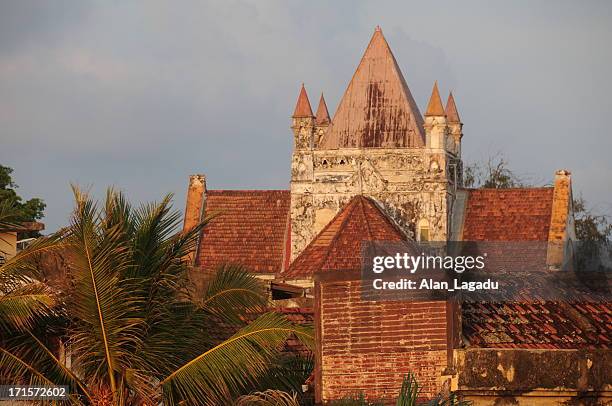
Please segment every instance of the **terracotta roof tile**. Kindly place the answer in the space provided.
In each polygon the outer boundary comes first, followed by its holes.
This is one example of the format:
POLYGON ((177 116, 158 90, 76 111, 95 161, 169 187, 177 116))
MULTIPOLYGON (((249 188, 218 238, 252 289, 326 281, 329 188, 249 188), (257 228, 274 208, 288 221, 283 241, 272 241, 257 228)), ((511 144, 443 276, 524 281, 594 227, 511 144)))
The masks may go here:
POLYGON ((537 303, 462 303, 463 333, 470 346, 500 348, 550 348, 565 349, 588 348, 609 348, 612 343, 612 302, 592 303, 541 302, 537 303))
POLYGON ((380 29, 377 28, 342 98, 327 133, 322 137, 320 149, 334 149, 346 147, 422 147, 425 142, 422 117, 393 55, 380 29))
POLYGON ((278 272, 282 269, 285 247, 285 238, 287 233, 290 199, 290 192, 286 190, 208 190, 206 201, 206 215, 218 214, 203 231, 195 264, 204 269, 212 269, 221 263, 236 263, 244 265, 254 272, 278 272))
POLYGON ((517 188, 513 189, 480 189, 470 190, 466 208, 463 232, 463 241, 547 241, 551 217, 553 193, 553 188, 517 188))
POLYGON ((437 81, 436 81, 432 90, 432 93, 428 105, 425 116, 444 116, 445 114, 444 108, 441 99, 439 92, 438 87, 437 81))
POLYGON ((311 107, 306 90, 303 83, 302 84, 294 112, 292 117, 313 117, 313 115, 311 107))
POLYGON ((359 195, 354 197, 336 216, 313 240, 297 258, 292 263, 285 277, 311 276, 316 272, 335 270, 355 270, 361 268, 361 247, 362 241, 404 241, 405 237, 397 227, 392 223, 371 199, 359 195))

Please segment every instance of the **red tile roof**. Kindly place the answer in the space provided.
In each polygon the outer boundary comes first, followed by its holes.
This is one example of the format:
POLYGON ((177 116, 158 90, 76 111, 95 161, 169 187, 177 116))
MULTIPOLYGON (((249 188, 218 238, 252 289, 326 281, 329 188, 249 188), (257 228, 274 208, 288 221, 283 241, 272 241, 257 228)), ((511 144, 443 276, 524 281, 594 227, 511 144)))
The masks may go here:
POLYGON ((326 133, 322 138, 319 149, 333 149, 349 147, 367 148, 372 147, 423 147, 425 142, 423 119, 389 46, 385 39, 381 30, 377 28, 343 96, 326 133))
POLYGON ((285 255, 285 240, 289 225, 290 192, 286 190, 209 190, 207 193, 205 215, 217 215, 203 231, 195 264, 203 269, 211 269, 222 263, 237 263, 248 267, 251 271, 269 273, 280 272, 285 255))
POLYGON ((402 233, 388 218, 371 199, 358 195, 353 198, 323 229, 293 262, 284 277, 292 277, 311 276, 316 272, 322 270, 357 270, 361 268, 361 247, 362 241, 404 241, 405 237, 402 233))
MULTIPOLYGON (((612 343, 612 303, 570 303, 546 301, 533 303, 521 302, 512 302, 500 303, 494 302, 462 303, 463 333, 470 345, 477 347, 546 349, 551 348, 609 348, 612 343)), ((548 241, 553 201, 553 188, 518 188, 516 189, 486 189, 470 190, 466 208, 463 235, 464 241, 548 241)), ((535 259, 526 255, 521 257, 522 262, 531 261, 535 259)), ((542 260, 546 260, 546 248, 542 245, 543 253, 542 260)))
POLYGON ((463 234, 463 241, 547 241, 551 217, 553 197, 553 187, 548 188, 482 189, 470 190, 466 207, 463 234))
POLYGON ((501 348, 555 348, 564 349, 587 348, 609 348, 612 344, 612 303, 574 303, 552 302, 528 303, 523 302, 501 303, 479 303, 462 303, 463 333, 470 346, 501 348))

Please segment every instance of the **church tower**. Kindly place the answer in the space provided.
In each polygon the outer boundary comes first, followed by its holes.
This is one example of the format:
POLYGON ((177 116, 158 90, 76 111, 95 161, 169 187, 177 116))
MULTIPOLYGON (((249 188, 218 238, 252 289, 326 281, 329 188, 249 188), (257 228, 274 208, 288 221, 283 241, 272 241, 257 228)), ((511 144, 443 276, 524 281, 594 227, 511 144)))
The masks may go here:
POLYGON ((452 136, 436 83, 424 120, 386 40, 381 29, 377 27, 351 80, 331 120, 322 95, 315 118, 312 114, 305 89, 302 88, 293 118, 294 145, 291 179, 291 259, 295 258, 355 195, 362 195, 372 198, 409 238, 444 241, 449 234, 449 215, 456 188, 451 173, 450 162, 458 157, 451 141, 452 136))

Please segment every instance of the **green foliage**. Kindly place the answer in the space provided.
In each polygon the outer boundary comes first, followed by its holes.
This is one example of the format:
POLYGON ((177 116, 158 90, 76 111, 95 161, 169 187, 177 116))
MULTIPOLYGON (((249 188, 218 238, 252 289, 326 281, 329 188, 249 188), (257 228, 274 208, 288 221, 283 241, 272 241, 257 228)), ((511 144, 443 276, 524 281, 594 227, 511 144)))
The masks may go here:
POLYGON ((278 313, 265 313, 246 326, 245 315, 253 312, 260 314, 267 302, 267 295, 259 280, 240 267, 225 265, 211 278, 202 296, 196 298, 189 283, 187 258, 207 220, 187 233, 178 232, 181 216, 170 208, 171 196, 166 196, 161 202, 133 208, 121 193, 109 189, 104 205, 100 206, 74 187, 76 207, 69 227, 60 234, 40 239, 0 268, 0 326, 3 338, 0 342, 0 383, 62 384, 70 386, 74 403, 94 404, 103 401, 118 405, 166 404, 203 405, 228 404, 263 377, 277 357, 279 348, 290 335, 295 335, 311 346, 313 338, 309 329, 294 326, 278 313), (68 289, 60 292, 46 286, 34 259, 48 252, 60 253, 70 261, 68 289), (57 342, 52 338, 59 338, 70 352, 72 363, 69 369, 58 356, 57 342), (213 333, 221 325, 236 331, 228 340, 221 340, 213 333))
POLYGON ((312 355, 307 356, 291 353, 284 353, 272 362, 267 372, 260 378, 255 383, 249 390, 253 392, 257 391, 264 392, 268 390, 278 390, 294 394, 298 401, 303 405, 310 404, 311 398, 311 393, 305 394, 302 389, 302 385, 310 378, 314 368, 314 359, 312 355))
POLYGON ((573 205, 575 220, 576 236, 577 240, 608 244, 612 242, 612 223, 610 220, 609 216, 595 213, 592 209, 589 209, 585 200, 581 197, 573 200, 573 205))
MULTIPOLYGON (((43 200, 39 198, 34 198, 24 201, 22 197, 17 194, 16 189, 19 187, 14 182, 11 175, 13 171, 12 168, 0 165, 0 228, 7 223, 11 225, 20 222, 30 222, 38 220, 44 217, 44 210, 46 206, 43 200), (4 223, 2 218, 4 216, 4 223)), ((27 234, 27 236, 39 236, 37 232, 27 234)))
MULTIPOLYGON (((468 401, 459 400, 457 396, 453 393, 446 395, 441 394, 429 401, 420 401, 421 392, 422 388, 419 384, 414 374, 408 373, 403 379, 401 388, 396 400, 396 406, 469 406, 473 404, 468 401)), ((337 401, 330 402, 330 405, 337 406, 377 406, 383 404, 370 401, 368 401, 363 393, 360 393, 337 401)))

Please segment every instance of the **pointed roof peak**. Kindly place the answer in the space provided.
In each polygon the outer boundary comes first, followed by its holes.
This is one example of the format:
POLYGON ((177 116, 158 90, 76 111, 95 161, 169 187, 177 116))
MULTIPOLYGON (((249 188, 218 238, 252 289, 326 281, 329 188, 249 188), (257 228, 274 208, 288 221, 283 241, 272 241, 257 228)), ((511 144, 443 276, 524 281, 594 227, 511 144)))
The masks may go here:
POLYGON ((461 123, 460 119, 456 106, 454 98, 452 91, 449 94, 448 99, 446 105, 445 112, 447 117, 447 121, 450 123, 461 123))
POLYGON ((319 103, 316 114, 316 121, 315 119, 316 124, 321 125, 325 125, 330 123, 330 118, 327 106, 324 98, 323 91, 320 98, 319 103))
POLYGON ((382 30, 380 26, 381 25, 377 25, 375 28, 375 32, 381 32, 382 34, 382 30))
POLYGON ((390 48, 379 27, 377 27, 345 92, 337 108, 327 133, 322 138, 318 148, 325 149, 350 148, 374 148, 378 147, 393 148, 420 147, 424 146, 423 119, 390 48))
POLYGON ((372 199, 361 195, 353 197, 319 233, 299 255, 290 266, 285 276, 290 277, 311 276, 320 271, 333 271, 338 272, 356 270, 360 269, 362 259, 361 246, 363 241, 388 241, 401 242, 406 240, 402 231, 398 228, 372 199))
POLYGON ((313 117, 313 115, 311 107, 305 87, 303 82, 301 88, 298 98, 294 112, 292 117, 313 117))
POLYGON ((444 116, 445 114, 444 108, 441 99, 438 88, 438 84, 436 79, 425 115, 426 116, 444 116))

